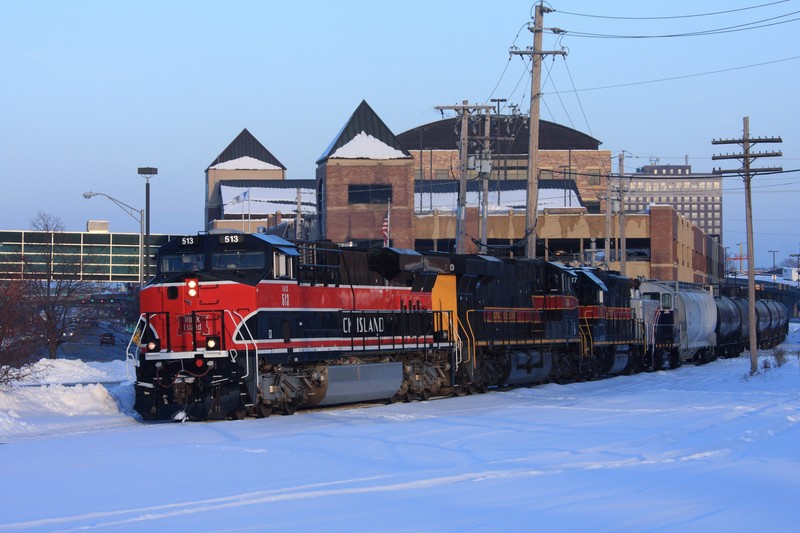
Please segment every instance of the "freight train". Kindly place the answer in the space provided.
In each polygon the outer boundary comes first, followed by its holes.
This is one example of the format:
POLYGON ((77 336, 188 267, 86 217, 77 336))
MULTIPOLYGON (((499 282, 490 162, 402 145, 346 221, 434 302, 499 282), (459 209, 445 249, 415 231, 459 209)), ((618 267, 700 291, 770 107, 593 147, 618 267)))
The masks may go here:
MULTIPOLYGON (((577 380, 676 367, 688 361, 703 363, 720 356, 738 356, 747 345, 746 306, 737 299, 716 296, 696 285, 628 279, 612 272, 533 259, 502 259, 486 255, 460 255, 393 248, 355 249, 324 242, 293 242, 269 234, 207 233, 174 238, 157 251, 157 273, 140 292, 141 314, 127 352, 135 367, 135 410, 146 420, 203 420, 291 414, 299 408, 379 401, 410 401, 437 396, 484 392, 491 388, 577 380)), ((766 347, 781 343, 788 331, 788 314, 782 303, 759 301, 759 344, 766 347)))

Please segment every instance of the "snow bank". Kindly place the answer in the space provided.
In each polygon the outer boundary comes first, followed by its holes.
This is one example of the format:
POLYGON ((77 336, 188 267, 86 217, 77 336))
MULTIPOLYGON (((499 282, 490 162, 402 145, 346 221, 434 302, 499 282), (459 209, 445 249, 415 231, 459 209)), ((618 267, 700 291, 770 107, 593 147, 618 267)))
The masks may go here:
POLYGON ((89 363, 73 360, 56 360, 42 359, 33 365, 33 377, 16 384, 8 389, 0 390, 0 442, 4 442, 66 432, 83 431, 90 427, 108 427, 130 417, 122 413, 132 413, 133 396, 132 383, 126 383, 126 368, 124 360, 107 363, 89 363))
POLYGON ((127 381, 125 361, 119 360, 107 363, 85 362, 78 360, 56 359, 42 359, 33 365, 32 378, 22 381, 21 385, 64 384, 105 383, 127 381))

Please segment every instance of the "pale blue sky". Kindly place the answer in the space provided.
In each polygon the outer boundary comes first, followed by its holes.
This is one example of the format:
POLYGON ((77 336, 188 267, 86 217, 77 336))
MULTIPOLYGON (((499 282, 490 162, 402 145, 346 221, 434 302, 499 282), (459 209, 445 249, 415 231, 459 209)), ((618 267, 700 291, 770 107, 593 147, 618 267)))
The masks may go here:
MULTIPOLYGON (((530 47, 531 0, 277 1, 0 1, 0 173, 5 191, 0 220, 1 229, 24 229, 39 209, 61 216, 68 230, 83 230, 88 219, 108 219, 112 230, 138 232, 138 224, 105 198, 83 199, 83 191, 104 192, 136 207, 144 206, 144 180, 135 173, 138 166, 156 166, 160 174, 152 180, 152 232, 193 233, 202 228, 205 167, 246 127, 287 167, 287 178, 314 178, 316 160, 363 98, 396 134, 441 117, 433 106, 506 98, 528 112, 529 84, 524 61, 518 56, 509 59, 509 46, 530 47)), ((741 138, 743 116, 750 115, 751 136, 782 136, 783 145, 763 145, 763 150, 781 149, 785 157, 759 160, 757 166, 782 166, 786 171, 800 168, 800 119, 796 95, 800 69, 800 2, 757 0, 611 1, 565 0, 548 3, 556 11, 545 16, 545 25, 568 31, 562 38, 545 34, 545 50, 569 49, 569 56, 545 59, 542 117, 591 134, 612 152, 627 151, 626 169, 631 170, 656 157, 663 163, 682 164, 686 155, 695 171, 735 167, 735 161, 711 162, 712 154, 736 151, 736 147, 712 146, 711 138, 741 138), (589 38, 578 33, 634 36, 673 35, 738 26, 759 21, 766 27, 708 35, 661 38, 589 38), (728 14, 685 16, 736 10, 728 14)), ((778 261, 800 250, 798 203, 800 199, 800 173, 758 177, 754 182, 756 264, 772 265, 770 250, 779 250, 778 261)), ((725 178, 725 245, 735 249, 745 238, 741 179, 725 178)))

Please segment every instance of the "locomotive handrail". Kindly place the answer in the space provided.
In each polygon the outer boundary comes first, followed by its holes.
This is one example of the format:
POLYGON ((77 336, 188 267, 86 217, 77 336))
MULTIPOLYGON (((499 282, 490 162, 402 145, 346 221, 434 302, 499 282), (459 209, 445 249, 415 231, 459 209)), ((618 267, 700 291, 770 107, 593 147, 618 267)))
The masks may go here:
MULTIPOLYGON (((251 331, 249 329, 241 314, 237 313, 235 314, 241 319, 238 323, 233 311, 227 309, 225 310, 225 315, 230 317, 234 332, 240 323, 242 327, 239 329, 242 340, 237 342, 234 335, 231 335, 231 339, 233 343, 241 342, 245 346, 246 372, 242 379, 248 378, 250 371, 250 349, 247 343, 252 343, 254 351, 257 351, 257 347, 251 331), (249 340, 245 338, 241 333, 242 329, 244 329, 249 337, 249 340)), ((259 378, 259 373, 255 373, 257 382, 259 378)))
POLYGON ((139 330, 139 325, 143 323, 143 329, 147 323, 145 319, 144 320, 145 313, 141 313, 134 328, 133 332, 126 348, 126 379, 130 382, 130 372, 128 362, 129 360, 133 360, 135 365, 138 365, 140 341, 145 329, 139 330), (131 352, 131 345, 135 346, 133 352, 131 352))
POLYGON ((588 357, 592 349, 593 342, 592 329, 590 324, 588 318, 582 318, 579 322, 580 349, 582 358, 588 357))
POLYGON ((469 329, 465 328, 461 322, 458 316, 456 316, 457 326, 461 327, 465 331, 467 339, 467 359, 461 362, 467 363, 471 361, 477 343, 469 318, 469 314, 474 310, 467 310, 467 324, 469 327, 469 329))

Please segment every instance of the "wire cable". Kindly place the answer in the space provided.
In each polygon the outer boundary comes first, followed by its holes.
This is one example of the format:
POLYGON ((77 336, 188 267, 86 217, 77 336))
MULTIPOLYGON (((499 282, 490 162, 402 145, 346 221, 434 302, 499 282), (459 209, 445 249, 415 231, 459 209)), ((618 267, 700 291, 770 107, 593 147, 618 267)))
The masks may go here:
POLYGON ((589 14, 578 13, 559 10, 553 10, 560 14, 564 14, 583 17, 618 20, 669 20, 689 18, 694 18, 719 15, 750 10, 784 3, 790 0, 779 0, 779 1, 741 8, 723 11, 704 13, 685 15, 666 16, 646 17, 635 17, 609 16, 589 14))
POLYGON ((650 80, 602 86, 578 89, 574 89, 575 92, 583 92, 608 89, 664 82, 709 75, 739 70, 789 61, 798 60, 800 56, 794 56, 786 58, 759 63, 710 71, 699 73, 650 80))
POLYGON ((796 11, 787 14, 733 26, 701 31, 670 34, 652 35, 631 35, 609 34, 599 34, 593 33, 572 31, 566 32, 568 36, 587 38, 601 38, 608 39, 612 38, 623 39, 646 39, 665 38, 692 37, 732 33, 768 27, 792 22, 800 20, 800 17, 776 22, 769 22, 782 18, 800 13, 800 11, 796 11))

